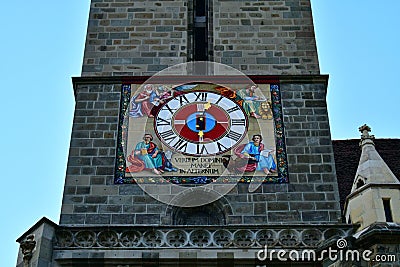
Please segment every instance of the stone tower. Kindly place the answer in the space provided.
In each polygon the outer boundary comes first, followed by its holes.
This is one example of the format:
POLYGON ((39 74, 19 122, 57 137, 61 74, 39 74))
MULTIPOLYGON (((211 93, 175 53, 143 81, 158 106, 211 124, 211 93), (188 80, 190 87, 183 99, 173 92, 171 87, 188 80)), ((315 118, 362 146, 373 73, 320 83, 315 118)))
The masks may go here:
POLYGON ((362 150, 360 161, 351 192, 347 198, 344 212, 346 219, 349 223, 359 224, 360 228, 357 230, 362 230, 370 226, 374 223, 392 222, 396 223, 400 223, 400 215, 399 211, 396 207, 400 207, 400 183, 396 177, 383 160, 375 149, 373 140, 374 136, 368 134, 372 130, 365 125, 359 128, 362 133, 362 139, 360 143, 362 150))
POLYGON ((346 200, 343 213, 348 223, 356 225, 356 229, 353 235, 352 244, 353 249, 357 249, 362 253, 368 252, 371 260, 359 259, 359 266, 382 266, 382 262, 386 261, 385 266, 398 266, 400 262, 400 246, 399 242, 400 228, 400 215, 399 211, 400 203, 400 182, 376 150, 374 142, 375 137, 369 134, 371 127, 364 125, 358 129, 362 133, 360 144, 362 150, 359 163, 351 191, 346 200))
MULTIPOLYGON (((347 235, 351 228, 340 223, 341 214, 326 102, 328 75, 320 75, 310 0, 277 0, 245 1, 212 0, 164 1, 92 0, 81 77, 73 77, 76 105, 60 220, 58 225, 45 220, 40 221, 18 240, 22 242, 32 233, 37 243, 37 252, 47 253, 45 259, 34 255, 29 260, 33 263, 39 259, 53 266, 110 266, 175 265, 233 266, 238 263, 251 266, 260 261, 256 255, 263 246, 301 250, 308 248, 316 249, 322 242, 347 235), (272 156, 277 166, 262 169, 266 174, 258 187, 250 189, 247 175, 222 195, 217 194, 218 183, 199 194, 179 199, 187 204, 192 198, 216 199, 206 204, 192 207, 171 205, 153 198, 151 191, 126 176, 131 162, 123 137, 128 133, 132 138, 141 139, 144 132, 137 131, 131 122, 126 128, 124 114, 132 109, 135 92, 150 77, 167 68, 194 61, 212 62, 232 71, 233 76, 218 77, 215 65, 203 73, 215 84, 232 84, 223 88, 240 96, 239 89, 234 86, 237 73, 259 86, 266 97, 258 97, 270 104, 271 116, 266 115, 254 124, 261 115, 253 110, 256 103, 247 104, 248 114, 243 103, 250 100, 243 96, 240 108, 249 119, 231 119, 230 125, 245 123, 250 137, 244 135, 237 138, 230 131, 226 135, 238 143, 247 138, 250 143, 257 131, 271 130, 273 134, 262 141, 273 148, 272 156)), ((158 114, 147 116, 156 122, 144 129, 154 137, 167 137, 158 127, 157 121, 170 125, 161 114, 168 104, 164 104, 158 114)), ((202 159, 209 147, 205 146, 192 155, 186 149, 188 145, 172 141, 167 144, 194 158, 202 159)), ((188 78, 176 78, 163 74, 156 82, 178 79, 177 83, 193 84, 188 78)), ((222 141, 216 143, 216 153, 235 150, 222 141)), ((192 182, 182 186, 182 179, 178 177, 178 186, 195 190, 199 185, 192 182)), ((219 99, 208 100, 219 115, 217 106, 219 99)), ((18 266, 22 266, 26 253, 21 250, 18 266)), ((147 157, 149 152, 138 151, 137 156, 147 157)), ((183 101, 181 96, 172 99, 169 103, 183 101)), ((194 181, 192 176, 186 172, 184 179, 194 181)), ((198 98, 198 93, 194 92, 185 95, 198 98)), ((317 262, 309 262, 307 266, 319 266, 317 262)), ((174 195, 169 188, 166 194, 174 195)), ((160 170, 152 170, 159 175, 160 170)))

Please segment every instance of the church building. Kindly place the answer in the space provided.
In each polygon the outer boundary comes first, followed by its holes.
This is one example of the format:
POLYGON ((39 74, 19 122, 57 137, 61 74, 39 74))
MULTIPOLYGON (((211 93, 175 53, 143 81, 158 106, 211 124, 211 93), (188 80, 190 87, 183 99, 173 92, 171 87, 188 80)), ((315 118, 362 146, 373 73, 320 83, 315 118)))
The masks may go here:
POLYGON ((16 240, 21 244, 16 267, 35 266, 73 267, 200 266, 400 266, 400 171, 398 157, 400 140, 375 139, 367 125, 360 126, 361 140, 331 140, 326 98, 329 75, 320 73, 310 0, 135 0, 91 0, 91 4, 81 76, 72 78, 75 101, 75 110, 60 218, 57 223, 43 217, 16 240))

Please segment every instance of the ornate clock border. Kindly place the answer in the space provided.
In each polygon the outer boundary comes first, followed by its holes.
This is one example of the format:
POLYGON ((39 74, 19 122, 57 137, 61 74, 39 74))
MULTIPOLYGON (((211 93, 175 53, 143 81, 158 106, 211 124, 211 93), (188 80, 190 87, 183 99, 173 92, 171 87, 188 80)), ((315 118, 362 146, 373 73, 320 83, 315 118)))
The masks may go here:
MULTIPOLYGON (((270 92, 270 107, 274 127, 275 143, 275 167, 267 172, 252 172, 242 171, 242 173, 235 172, 235 175, 227 174, 210 175, 206 172, 202 173, 191 172, 188 176, 172 175, 167 172, 155 171, 153 176, 133 177, 128 174, 129 172, 126 159, 129 155, 125 157, 126 143, 126 130, 128 126, 125 116, 129 110, 131 101, 132 85, 143 85, 146 81, 148 77, 136 77, 124 80, 122 86, 120 112, 117 145, 117 154, 115 176, 114 182, 117 184, 135 183, 139 177, 142 183, 160 183, 170 182, 176 184, 192 184, 225 183, 248 183, 255 180, 265 183, 288 183, 288 168, 286 151, 282 110, 280 87, 277 79, 265 76, 257 76, 252 79, 254 84, 248 86, 260 85, 269 86, 270 92)), ((196 81, 202 81, 203 77, 172 76, 165 77, 159 76, 151 83, 168 84, 196 84, 196 81)), ((239 76, 207 76, 207 81, 211 81, 216 84, 221 84, 225 83, 234 84, 243 84, 248 81, 239 76)), ((177 98, 171 98, 180 101, 183 99, 177 98)), ((237 143, 228 149, 236 147, 237 143)), ((243 105, 239 108, 243 112, 243 105)), ((174 168, 173 163, 169 168, 174 168)), ((162 123, 163 117, 159 117, 162 123)), ((219 148, 223 148, 221 142, 219 148)), ((183 148, 186 146, 177 146, 183 148)), ((253 135, 251 139, 255 139, 253 135)), ((156 122, 158 113, 156 115, 156 122)), ((192 91, 189 92, 193 95, 192 91)))

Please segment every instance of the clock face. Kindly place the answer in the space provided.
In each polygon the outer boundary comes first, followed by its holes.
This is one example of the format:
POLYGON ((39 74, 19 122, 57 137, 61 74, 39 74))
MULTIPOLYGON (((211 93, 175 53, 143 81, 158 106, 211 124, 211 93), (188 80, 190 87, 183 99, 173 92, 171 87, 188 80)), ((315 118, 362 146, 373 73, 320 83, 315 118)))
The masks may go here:
POLYGON ((241 107, 235 102, 230 99, 216 93, 203 91, 192 92, 184 93, 174 97, 164 104, 159 110, 154 119, 154 127, 155 131, 162 143, 174 151, 188 155, 197 156, 210 156, 225 153, 240 143, 246 134, 248 125, 247 117, 241 107))

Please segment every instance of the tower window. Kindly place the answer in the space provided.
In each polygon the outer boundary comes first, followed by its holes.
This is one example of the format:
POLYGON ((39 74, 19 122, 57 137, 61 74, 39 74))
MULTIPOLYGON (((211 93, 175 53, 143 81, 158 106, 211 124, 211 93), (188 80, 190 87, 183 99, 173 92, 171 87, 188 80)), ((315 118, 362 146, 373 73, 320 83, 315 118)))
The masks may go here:
POLYGON ((393 222, 392 212, 391 210, 390 199, 383 199, 383 205, 385 214, 386 222, 393 222))
POLYGON ((357 189, 363 186, 364 184, 365 186, 365 183, 363 179, 359 179, 356 184, 356 189, 357 189))
POLYGON ((207 9, 207 0, 194 0, 194 58, 195 61, 208 61, 208 56, 207 54, 208 50, 208 37, 207 26, 208 22, 207 9))

